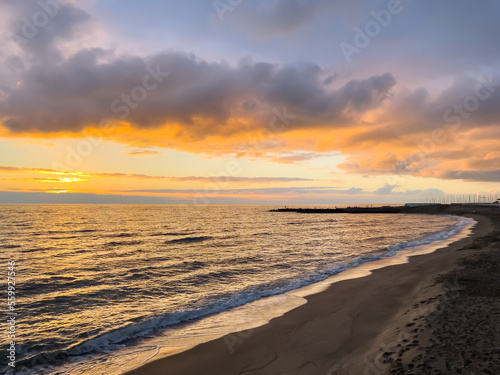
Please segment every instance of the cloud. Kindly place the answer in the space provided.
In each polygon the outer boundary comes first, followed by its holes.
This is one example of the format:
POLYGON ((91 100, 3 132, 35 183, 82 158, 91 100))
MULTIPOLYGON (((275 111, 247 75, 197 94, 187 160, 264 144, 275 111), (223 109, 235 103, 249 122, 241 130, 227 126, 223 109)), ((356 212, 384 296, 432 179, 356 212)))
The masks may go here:
POLYGON ((72 171, 61 171, 52 169, 42 168, 36 168, 16 167, 12 166, 0 165, 0 172, 26 173, 52 174, 59 175, 82 176, 87 177, 92 175, 80 172, 72 171))
POLYGON ((27 173, 45 174, 58 175, 62 175, 84 177, 120 177, 129 178, 152 179, 163 179, 169 177, 161 176, 156 176, 141 174, 119 173, 89 173, 73 171, 64 171, 52 169, 42 168, 31 168, 7 166, 0 166, 0 172, 27 173))
POLYGON ((214 176, 210 177, 196 176, 189 176, 185 177, 166 177, 172 181, 191 181, 212 182, 219 179, 235 182, 258 183, 264 183, 287 182, 296 182, 313 181, 317 181, 313 179, 294 177, 249 177, 227 176, 214 176))
POLYGON ((84 182, 88 181, 88 180, 76 177, 68 178, 58 177, 60 178, 51 177, 53 178, 20 178, 2 179, 0 180, 21 181, 30 181, 39 182, 56 183, 60 183, 79 182, 84 182))
POLYGON ((126 155, 133 156, 145 156, 160 155, 164 153, 162 153, 157 151, 151 150, 134 150, 127 152, 126 155))
POLYGON ((439 174, 439 177, 445 179, 456 179, 470 181, 497 182, 500 182, 500 170, 494 170, 474 171, 454 170, 449 171, 445 171, 439 174))
POLYGON ((137 193, 166 194, 189 194, 226 195, 273 195, 271 196, 292 194, 299 195, 305 195, 316 194, 320 195, 337 194, 346 194, 350 195, 355 194, 360 194, 364 192, 362 188, 357 188, 341 189, 329 187, 320 187, 312 186, 310 187, 284 187, 260 188, 228 189, 215 189, 207 191, 198 189, 149 189, 127 190, 118 190, 117 193, 126 193, 130 194, 137 193))
POLYGON ((324 149, 333 148, 342 150, 348 156, 338 167, 348 172, 370 175, 407 175, 453 179, 458 179, 462 176, 471 181, 493 181, 496 175, 489 172, 500 168, 498 129, 500 121, 500 109, 497 104, 500 100, 500 75, 487 74, 481 75, 470 73, 455 79, 449 87, 443 90, 434 98, 423 88, 407 91, 403 90, 394 96, 379 115, 372 118, 373 126, 365 127, 361 126, 334 144, 329 145, 324 149))
MULTIPOLYGON (((7 56, 5 60, 11 71, 11 82, 0 82, 0 121, 11 134, 54 134, 63 132, 78 133, 85 128, 98 128, 107 118, 116 125, 125 123, 136 129, 168 128, 176 138, 183 141, 202 140, 208 136, 232 136, 270 128, 270 118, 279 111, 293 112, 294 122, 278 114, 278 124, 273 123, 272 132, 281 132, 299 128, 328 127, 332 128, 352 125, 363 111, 380 106, 396 83, 395 78, 389 73, 349 81, 343 86, 332 88, 331 83, 337 72, 323 69, 315 63, 284 64, 243 60, 236 64, 207 61, 195 55, 179 51, 167 51, 146 56, 122 55, 112 50, 95 47, 79 49, 75 47, 69 48, 61 42, 77 39, 86 33, 83 28, 94 22, 90 15, 73 4, 55 2, 59 7, 46 25, 37 29, 35 36, 20 46, 24 53, 7 56)), ((281 17, 285 20, 300 19, 308 12, 321 7, 322 1, 291 2, 275 1, 270 8, 273 18, 281 17)), ((12 33, 23 32, 23 22, 41 11, 38 2, 13 2, 6 8, 13 21, 7 25, 12 33)))
POLYGON ((374 194, 387 194, 392 193, 393 189, 394 189, 399 186, 397 185, 393 185, 387 184, 382 187, 374 191, 374 194))
POLYGON ((380 195, 390 195, 413 196, 420 196, 443 195, 445 194, 443 190, 432 188, 421 190, 408 190, 397 192, 394 191, 395 188, 400 187, 397 185, 385 184, 384 186, 374 191, 373 194, 380 195))
MULTIPOLYGON (((0 102, 0 114, 3 118, 3 125, 13 133, 25 133, 79 132, 86 127, 98 127, 104 118, 117 122, 125 121, 137 129, 155 128, 178 125, 180 134, 199 139, 209 135, 231 135, 269 127, 269 119, 273 109, 285 109, 298 119, 289 122, 288 128, 335 127, 353 123, 361 112, 381 105, 395 84, 395 78, 388 73, 363 80, 352 80, 335 91, 323 86, 323 78, 330 73, 313 64, 283 65, 249 61, 233 67, 226 63, 212 63, 181 52, 167 52, 145 58, 112 56, 106 51, 96 48, 89 50, 82 50, 58 64, 39 62, 19 75, 21 84, 3 89, 5 96, 0 102)), ((279 122, 275 128, 285 128, 279 122)))
POLYGON ((407 190, 404 192, 400 192, 403 194, 413 195, 428 196, 442 196, 446 194, 443 190, 432 188, 427 189, 421 190, 422 189, 414 190, 407 190))
POLYGON ((28 168, 21 168, 10 166, 0 166, 0 171, 13 172, 29 170, 28 168))
POLYGON ((201 182, 212 182, 222 180, 229 182, 260 183, 273 183, 304 182, 319 181, 314 179, 297 177, 273 177, 219 176, 163 176, 129 173, 91 173, 68 171, 61 171, 52 169, 36 168, 22 168, 10 166, 0 166, 0 172, 15 173, 27 173, 46 174, 72 176, 77 177, 38 178, 29 178, 29 180, 36 180, 48 182, 69 182, 86 181, 80 177, 123 178, 145 179, 156 180, 167 180, 177 182, 186 182, 190 181, 201 182))
POLYGON ((345 191, 344 193, 349 194, 361 194, 363 191, 363 189, 359 188, 351 187, 351 188, 345 191))
POLYGON ((266 155, 270 161, 286 164, 288 164, 307 161, 323 157, 331 156, 333 154, 331 153, 306 152, 294 152, 290 153, 286 153, 282 154, 274 155, 270 153, 266 155))
POLYGON ((358 203, 363 199, 372 199, 376 196, 379 201, 381 196, 398 199, 393 202, 403 202, 407 199, 415 197, 425 197, 445 194, 442 190, 431 188, 423 190, 409 190, 398 192, 394 192, 392 186, 385 187, 373 191, 367 191, 361 188, 353 187, 345 189, 335 187, 317 186, 308 186, 306 187, 284 187, 262 188, 222 189, 211 189, 207 190, 193 189, 151 189, 119 190, 113 191, 114 193, 127 194, 152 194, 160 196, 179 197, 194 199, 202 197, 206 197, 211 199, 214 197, 238 197, 245 198, 258 196, 271 198, 276 197, 282 198, 289 197, 289 198, 298 197, 324 198, 329 197, 336 198, 343 197, 347 199, 351 196, 356 196, 359 198, 358 203))

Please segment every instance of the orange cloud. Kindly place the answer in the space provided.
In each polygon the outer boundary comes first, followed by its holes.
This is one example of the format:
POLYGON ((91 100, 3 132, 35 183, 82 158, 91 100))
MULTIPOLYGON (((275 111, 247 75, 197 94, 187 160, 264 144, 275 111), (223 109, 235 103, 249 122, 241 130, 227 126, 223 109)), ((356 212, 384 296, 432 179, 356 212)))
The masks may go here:
POLYGON ((146 156, 157 155, 161 155, 162 153, 157 151, 149 150, 134 150, 127 152, 126 155, 135 156, 146 156))

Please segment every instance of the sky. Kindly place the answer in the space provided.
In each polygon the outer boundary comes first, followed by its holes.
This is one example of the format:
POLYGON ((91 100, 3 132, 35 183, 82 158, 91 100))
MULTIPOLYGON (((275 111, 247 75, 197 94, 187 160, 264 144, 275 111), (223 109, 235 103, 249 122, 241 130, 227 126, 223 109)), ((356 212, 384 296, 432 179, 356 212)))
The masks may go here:
POLYGON ((419 202, 444 196, 498 194, 500 177, 500 2, 492 0, 391 0, 387 1, 267 0, 143 0, 0 0, 0 203, 47 203, 318 204, 365 204, 419 202))

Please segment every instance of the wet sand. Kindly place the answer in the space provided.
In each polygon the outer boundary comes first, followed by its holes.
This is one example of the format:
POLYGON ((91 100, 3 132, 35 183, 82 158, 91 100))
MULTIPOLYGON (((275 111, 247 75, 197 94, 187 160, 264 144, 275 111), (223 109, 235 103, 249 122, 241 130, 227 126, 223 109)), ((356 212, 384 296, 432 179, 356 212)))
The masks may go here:
POLYGON ((500 374, 500 307, 498 298, 500 281, 500 208, 469 206, 433 206, 414 208, 415 213, 453 214, 471 217, 478 221, 471 235, 433 253, 411 257, 409 263, 391 266, 376 270, 369 276, 335 283, 323 292, 307 297, 308 303, 289 312, 265 325, 252 330, 231 334, 176 355, 151 362, 126 374, 132 375, 187 374, 297 374, 302 375, 347 374, 500 374))

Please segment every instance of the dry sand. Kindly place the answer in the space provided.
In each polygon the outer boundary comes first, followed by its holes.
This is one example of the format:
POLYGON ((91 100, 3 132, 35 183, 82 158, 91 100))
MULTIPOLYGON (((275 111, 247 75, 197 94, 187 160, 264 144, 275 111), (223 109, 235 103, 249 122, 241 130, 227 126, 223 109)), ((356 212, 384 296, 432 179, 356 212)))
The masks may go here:
POLYGON ((273 320, 268 324, 250 331, 231 334, 176 355, 154 361, 128 373, 128 375, 193 374, 219 375, 232 374, 297 374, 304 375, 351 374, 500 374, 500 307, 499 303, 500 259, 500 208, 452 206, 437 208, 418 208, 418 212, 456 214, 475 218, 478 224, 471 235, 431 254, 412 257, 408 263, 375 270, 371 276, 335 283, 326 291, 307 297, 308 303, 273 320))

